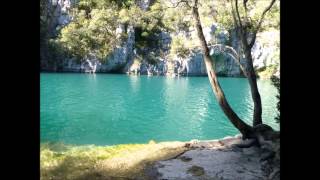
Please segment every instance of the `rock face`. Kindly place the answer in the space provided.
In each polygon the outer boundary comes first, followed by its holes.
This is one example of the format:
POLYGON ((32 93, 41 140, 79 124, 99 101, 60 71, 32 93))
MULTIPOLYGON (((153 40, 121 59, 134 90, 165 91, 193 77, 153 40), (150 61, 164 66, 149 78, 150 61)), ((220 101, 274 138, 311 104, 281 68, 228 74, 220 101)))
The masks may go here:
MULTIPOLYGON (((165 75, 174 76, 178 75, 193 76, 206 76, 206 70, 200 49, 195 49, 185 58, 176 57, 169 59, 167 55, 163 58, 158 57, 158 62, 155 64, 151 64, 145 59, 140 62, 134 62, 134 58, 136 55, 134 47, 135 40, 134 35, 134 28, 130 25, 127 29, 128 39, 112 53, 104 64, 97 62, 96 72, 115 72, 132 74, 159 75, 165 75)), ((253 48, 254 65, 257 69, 269 66, 276 63, 275 59, 273 57, 273 52, 275 52, 276 48, 272 43, 267 44, 260 41, 261 37, 267 37, 271 34, 266 33, 259 36, 253 48)), ((224 54, 217 54, 211 53, 212 56, 215 56, 216 62, 216 71, 218 75, 233 77, 242 76, 242 73, 238 64, 232 57, 224 54)), ((172 34, 163 33, 162 37, 162 47, 158 47, 161 49, 168 52, 172 34)), ((218 43, 226 44, 228 35, 227 33, 219 33, 216 38, 218 43)), ((240 50, 239 41, 236 36, 231 34, 231 44, 236 50, 240 50)), ((72 68, 68 67, 63 71, 82 72, 81 66, 73 63, 72 68)), ((208 41, 212 38, 213 31, 209 30, 215 30, 213 25, 208 31, 207 27, 205 30, 208 41)), ((120 25, 119 28, 119 32, 124 31, 124 27, 120 25)), ((241 58, 241 63, 245 64, 245 60, 241 58)), ((93 62, 94 60, 88 60, 93 62)))
POLYGON ((279 55, 279 48, 277 48, 276 44, 279 44, 279 32, 277 31, 270 31, 266 32, 263 32, 259 34, 258 35, 257 40, 252 49, 252 53, 254 61, 253 65, 256 69, 260 69, 269 66, 278 64, 279 62, 276 56, 279 55))
MULTIPOLYGON (((117 32, 117 36, 126 31, 127 35, 127 39, 110 54, 106 59, 105 63, 100 62, 94 55, 89 55, 80 63, 73 58, 64 60, 61 71, 70 72, 97 72, 106 73, 110 72, 134 74, 162 75, 175 76, 179 75, 186 76, 206 76, 207 74, 201 51, 198 46, 192 49, 190 54, 183 58, 179 57, 169 57, 171 41, 173 36, 180 35, 190 38, 190 41, 195 41, 197 36, 195 31, 173 33, 161 32, 159 39, 161 42, 157 52, 152 56, 156 57, 156 63, 149 63, 148 59, 141 59, 137 62, 136 59, 139 55, 135 47, 135 28, 130 25, 126 28, 120 23, 117 32), (160 54, 160 49, 163 54, 160 54)), ((276 74, 279 74, 279 31, 273 31, 271 32, 265 32, 258 34, 256 42, 252 50, 252 54, 254 59, 254 66, 258 71, 274 65, 278 67, 276 74)), ((71 6, 76 2, 69 0, 56 0, 49 3, 51 16, 50 21, 49 28, 51 36, 55 36, 59 29, 68 24, 73 18, 68 14, 71 6)), ((206 39, 209 45, 215 43, 231 45, 238 53, 240 49, 240 40, 236 35, 235 30, 229 32, 221 29, 218 24, 213 24, 209 27, 203 27, 203 31, 206 39)), ((223 54, 210 54, 216 58, 216 71, 218 76, 228 76, 235 77, 242 76, 241 69, 235 60, 230 56, 223 54)), ((142 0, 137 2, 141 9, 147 10, 154 0, 142 0)), ((242 58, 240 62, 245 65, 246 61, 242 58)), ((151 52, 146 51, 145 54, 151 54, 151 52)))
POLYGON ((154 4, 154 0, 141 0, 137 1, 138 6, 143 10, 144 10, 144 11, 148 9, 153 2, 154 4))
MULTIPOLYGON (((206 76, 207 74, 201 51, 198 47, 193 49, 189 55, 183 58, 175 56, 170 58, 167 55, 163 60, 161 57, 156 65, 148 65, 147 61, 143 61, 139 66, 135 65, 131 70, 127 71, 129 73, 133 73, 137 72, 141 74, 167 75, 172 76, 182 75, 189 76, 206 76)), ((233 60, 230 56, 220 55, 216 57, 216 71, 218 75, 227 76, 241 76, 240 68, 234 59, 233 60)), ((208 42, 213 41, 211 40, 216 39, 218 43, 226 44, 229 36, 227 31, 223 31, 219 33, 215 36, 213 35, 217 29, 217 25, 214 24, 210 27, 204 28, 204 34, 208 42)), ((181 35, 184 37, 188 37, 193 36, 193 38, 197 38, 195 32, 178 32, 180 33, 164 34, 161 37, 162 43, 162 47, 158 47, 168 54, 170 50, 169 45, 170 47, 171 40, 173 36, 181 35)))
POLYGON ((47 6, 48 12, 47 10, 48 26, 49 36, 54 37, 57 35, 58 30, 59 30, 64 26, 68 24, 72 19, 73 18, 69 15, 71 6, 75 3, 75 1, 67 0, 46 0, 48 1, 47 6))
MULTIPOLYGON (((98 66, 97 72, 123 72, 124 67, 129 63, 132 62, 134 53, 134 45, 135 39, 134 30, 133 26, 128 26, 127 31, 128 37, 126 41, 124 42, 122 46, 116 48, 112 54, 108 57, 107 58, 106 64, 102 64, 98 66)), ((121 29, 121 32, 124 31, 124 27, 120 24, 119 29, 121 29)))
POLYGON ((41 0, 40 21, 41 24, 40 29, 40 64, 41 70, 50 71, 55 71, 64 69, 60 67, 62 62, 58 61, 52 60, 51 54, 48 46, 47 39, 56 38, 60 29, 66 25, 71 22, 72 18, 70 15, 70 11, 71 7, 77 0, 41 0))

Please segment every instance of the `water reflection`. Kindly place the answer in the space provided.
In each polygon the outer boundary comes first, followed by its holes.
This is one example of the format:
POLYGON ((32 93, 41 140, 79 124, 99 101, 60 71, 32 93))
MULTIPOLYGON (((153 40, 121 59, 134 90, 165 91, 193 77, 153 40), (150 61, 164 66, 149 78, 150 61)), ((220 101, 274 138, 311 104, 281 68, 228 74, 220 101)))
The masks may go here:
POLYGON ((139 89, 140 83, 140 81, 139 81, 141 77, 134 75, 129 75, 131 76, 127 76, 129 77, 130 85, 132 92, 136 93, 139 89))
MULTIPOLYGON (((84 144, 99 144, 103 145, 125 143, 145 143, 152 139, 158 141, 204 139, 222 138, 227 135, 234 135, 239 133, 229 121, 219 106, 213 93, 207 77, 165 77, 131 76, 98 74, 94 76, 81 74, 49 74, 41 78, 41 96, 40 100, 41 106, 41 141, 60 140, 67 143, 84 144)), ((249 85, 246 78, 218 78, 230 104, 241 118, 252 125, 253 106, 249 85)), ((274 118, 276 114, 276 89, 268 82, 258 81, 259 90, 261 94, 263 107, 263 121, 277 128, 274 118)))
POLYGON ((276 99, 277 91, 275 87, 272 84, 270 80, 259 80, 258 82, 258 86, 261 97, 262 105, 262 116, 263 122, 269 125, 278 130, 279 129, 279 125, 275 120, 277 110, 276 105, 277 101, 276 99))

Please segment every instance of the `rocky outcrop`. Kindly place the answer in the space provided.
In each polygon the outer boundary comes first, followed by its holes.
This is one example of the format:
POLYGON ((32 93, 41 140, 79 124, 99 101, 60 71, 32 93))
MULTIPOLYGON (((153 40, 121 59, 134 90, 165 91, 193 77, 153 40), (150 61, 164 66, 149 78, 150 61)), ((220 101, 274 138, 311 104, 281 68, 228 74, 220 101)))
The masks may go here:
POLYGON ((72 20, 72 17, 69 15, 71 7, 75 2, 76 1, 66 0, 47 0, 46 6, 47 12, 46 10, 47 13, 42 17, 41 18, 48 23, 48 29, 47 27, 49 37, 56 37, 59 30, 66 25, 72 20))
MULTIPOLYGON (((133 57, 135 53, 134 49, 135 37, 134 27, 130 25, 127 29, 127 33, 128 37, 127 39, 121 46, 117 47, 111 55, 107 57, 107 60, 105 64, 102 64, 98 66, 97 72, 116 72, 123 73, 126 65, 131 62, 133 61, 133 57)), ((123 25, 120 25, 118 29, 120 29, 118 33, 122 33, 125 29, 123 25)))
POLYGON ((268 32, 263 32, 258 34, 257 40, 252 49, 252 54, 254 61, 253 65, 256 69, 260 69, 269 66, 279 64, 279 53, 279 42, 279 31, 266 31, 268 32))
MULTIPOLYGON (((59 31, 65 26, 71 22, 72 18, 70 14, 71 7, 79 0, 41 0, 40 19, 40 66, 41 70, 46 71, 63 71, 64 67, 62 58, 56 58, 57 54, 51 50, 49 43, 49 39, 55 39, 57 36, 59 31)), ((67 64, 69 63, 64 63, 67 64)))
MULTIPOLYGON (((265 179, 276 180, 281 178, 279 176, 280 172, 280 157, 272 159, 274 162, 263 161, 261 157, 263 154, 263 149, 256 146, 252 146, 247 148, 239 148, 239 144, 245 144, 248 140, 242 140, 240 135, 235 137, 226 137, 222 139, 207 141, 200 141, 194 140, 189 142, 184 145, 190 149, 182 154, 174 158, 155 162, 151 167, 146 169, 146 174, 153 179, 229 179, 240 179, 247 180, 265 179)), ((281 144, 275 143, 277 147, 281 144)))
MULTIPOLYGON (((279 45, 280 37, 279 38, 280 33, 279 30, 268 30, 270 31, 261 32, 257 34, 257 38, 251 52, 252 54, 253 61, 253 65, 256 71, 258 72, 263 71, 271 67, 273 67, 276 69, 269 75, 273 75, 280 76, 280 55, 279 57, 280 51, 279 45)), ((238 38, 236 34, 236 30, 232 30, 230 34, 230 38, 231 46, 238 52, 242 51, 241 50, 240 39, 238 38)), ((240 63, 245 67, 246 65, 246 61, 242 56, 240 59, 240 63)))
POLYGON ((136 2, 139 7, 143 10, 146 11, 150 6, 151 5, 156 1, 154 0, 140 0, 136 2))
MULTIPOLYGON (((156 74, 172 76, 182 75, 185 76, 206 76, 206 70, 201 51, 199 48, 194 48, 189 55, 183 58, 178 56, 170 57, 166 56, 165 59, 160 58, 156 65, 148 65, 146 60, 141 62, 139 67, 136 65, 127 72, 128 74, 137 72, 141 74, 156 74), (147 67, 148 71, 144 71, 145 67, 147 67)), ((216 55, 216 71, 218 75, 223 76, 240 76, 241 74, 240 68, 236 61, 229 56, 221 55, 216 55)), ((204 34, 208 43, 214 39, 219 43, 225 44, 228 40, 228 36, 227 31, 223 31, 219 33, 215 36, 213 35, 217 29, 218 25, 214 24, 210 27, 204 28, 204 34)), ((158 47, 165 52, 169 52, 170 48, 171 38, 174 36, 181 35, 184 37, 194 37, 189 39, 192 41, 197 37, 195 32, 180 32, 176 33, 168 34, 161 36, 162 40, 162 47, 158 47)))
MULTIPOLYGON (((206 70, 201 51, 199 49, 195 49, 185 58, 178 57, 176 56, 171 59, 167 57, 164 58, 158 57, 158 62, 155 64, 151 64, 145 59, 134 62, 134 59, 136 55, 134 47, 134 28, 130 25, 127 30, 128 37, 121 47, 119 47, 110 55, 105 63, 96 62, 96 59, 86 60, 97 64, 96 71, 94 72, 115 72, 132 74, 151 75, 165 75, 174 76, 178 75, 187 76, 206 76, 206 70)), ((266 36, 270 36, 268 32, 259 36, 255 44, 252 52, 254 60, 254 66, 258 69, 276 64, 278 61, 274 57, 274 53, 278 49, 271 43, 267 44, 260 40, 266 36)), ((218 54, 211 50, 211 55, 216 57, 216 71, 218 75, 233 77, 242 76, 241 70, 238 64, 232 57, 225 54, 218 54)), ((64 68, 65 71, 80 72, 84 72, 81 67, 75 63, 68 62, 68 67, 64 68)), ((235 50, 239 50, 239 40, 233 35, 231 35, 231 43, 235 50)), ((170 36, 166 35, 163 41, 163 45, 162 49, 169 50, 168 47, 171 42, 170 40, 170 36)), ((227 35, 219 34, 217 40, 220 44, 226 43, 227 39, 227 35)), ((213 37, 208 36, 213 32, 207 31, 207 36, 209 40, 213 37)), ((245 59, 241 59, 241 63, 245 65, 245 59)), ((124 30, 122 26, 119 26, 120 31, 124 30)))
MULTIPOLYGON (((134 53, 134 30, 133 26, 128 26, 127 31, 127 33, 128 37, 126 41, 122 43, 122 45, 117 47, 112 54, 107 57, 106 63, 102 63, 95 55, 96 54, 92 53, 86 57, 85 58, 81 64, 78 59, 73 58, 65 60, 64 65, 62 71, 69 72, 93 72, 91 73, 100 72, 113 72, 124 73, 124 68, 130 61, 131 63, 134 53)), ((118 29, 117 30, 118 34, 121 34, 125 29, 123 25, 119 25, 118 29)))
MULTIPOLYGON (((90 55, 81 61, 77 60, 73 58, 64 60, 61 71, 72 72, 98 72, 105 73, 112 72, 134 74, 163 75, 175 76, 179 75, 186 76, 206 76, 206 69, 203 61, 202 54, 198 46, 191 49, 191 53, 183 58, 176 56, 169 56, 172 37, 180 35, 191 41, 197 41, 197 36, 194 31, 190 31, 186 32, 182 31, 171 33, 165 32, 161 32, 159 38, 161 44, 157 47, 158 51, 153 52, 146 50, 139 53, 148 54, 152 54, 156 59, 155 63, 150 63, 148 56, 144 56, 144 58, 137 61, 138 57, 142 57, 141 54, 137 54, 135 47, 135 28, 130 25, 126 28, 123 24, 119 24, 116 38, 126 31, 127 37, 106 59, 104 64, 92 55, 90 55)), ((271 66, 276 67, 272 74, 279 75, 279 31, 263 32, 258 34, 256 42, 252 50, 252 55, 254 60, 253 64, 257 71, 262 71, 271 66)), ((49 2, 49 33, 53 38, 60 29, 71 21, 72 17, 68 14, 71 6, 74 1, 68 0, 57 0, 49 2)), ((240 52, 240 40, 236 35, 236 30, 226 31, 217 24, 212 24, 211 26, 202 28, 209 46, 216 43, 230 45, 238 52, 240 52)), ((216 71, 218 76, 230 76, 235 77, 242 76, 242 72, 237 62, 229 55, 222 53, 210 53, 216 60, 216 71)), ((137 2, 141 9, 146 11, 153 2, 152 0, 142 0, 137 2)), ((240 61, 245 67, 246 61, 242 57, 240 61)))

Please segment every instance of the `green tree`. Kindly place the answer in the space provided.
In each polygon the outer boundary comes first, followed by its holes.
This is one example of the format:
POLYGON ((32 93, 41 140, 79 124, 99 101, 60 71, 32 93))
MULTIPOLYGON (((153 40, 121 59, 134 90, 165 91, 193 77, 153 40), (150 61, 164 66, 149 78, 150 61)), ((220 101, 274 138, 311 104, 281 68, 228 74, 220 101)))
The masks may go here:
MULTIPOLYGON (((260 93, 259 94, 256 78, 256 74, 253 65, 253 59, 251 54, 251 50, 255 42, 257 34, 261 29, 262 24, 265 17, 267 13, 272 7, 276 0, 271 0, 267 6, 265 7, 260 15, 255 14, 251 15, 249 5, 247 0, 244 0, 242 6, 242 14, 240 10, 241 9, 239 5, 238 0, 231 0, 231 6, 234 23, 238 30, 238 34, 241 40, 242 45, 245 57, 246 57, 246 67, 243 67, 244 73, 247 77, 250 85, 252 98, 254 103, 253 126, 257 125, 262 124, 262 107, 260 93)), ((257 5, 258 1, 253 1, 251 9, 254 9, 255 5, 257 5)))
MULTIPOLYGON (((183 4, 191 10, 193 15, 194 23, 196 29, 197 35, 200 41, 201 47, 206 68, 210 84, 220 106, 223 111, 232 124, 240 131, 244 139, 251 138, 255 141, 252 142, 257 142, 261 145, 267 145, 266 140, 269 140, 278 137, 278 133, 273 130, 270 126, 264 124, 260 124, 255 126, 251 126, 246 123, 241 119, 239 117, 234 111, 229 104, 219 83, 215 70, 215 57, 210 57, 209 49, 206 40, 204 36, 200 18, 198 6, 198 0, 188 1, 182 0, 184 1, 178 1, 177 6, 180 4, 183 4)), ((249 80, 250 77, 247 76, 249 80)))
POLYGON ((191 52, 191 51, 186 45, 187 43, 186 42, 187 40, 182 37, 178 36, 174 37, 172 39, 170 52, 171 56, 178 55, 176 56, 184 58, 187 57, 191 52))
POLYGON ((77 57, 77 59, 81 60, 91 53, 96 54, 98 58, 102 61, 104 61, 107 55, 112 52, 115 47, 120 44, 120 39, 116 39, 116 29, 119 23, 118 12, 118 5, 112 1, 92 0, 84 0, 79 2, 78 6, 74 10, 75 14, 74 16, 74 20, 61 30, 58 42, 67 50, 69 55, 77 57))

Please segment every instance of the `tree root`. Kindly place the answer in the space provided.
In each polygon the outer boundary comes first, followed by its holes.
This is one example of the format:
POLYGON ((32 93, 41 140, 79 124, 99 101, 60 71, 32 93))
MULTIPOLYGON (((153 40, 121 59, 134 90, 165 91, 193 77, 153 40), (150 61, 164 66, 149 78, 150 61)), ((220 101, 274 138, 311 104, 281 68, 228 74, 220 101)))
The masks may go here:
POLYGON ((274 158, 276 153, 272 151, 270 152, 269 152, 263 155, 262 156, 260 160, 261 161, 265 161, 273 158, 273 156, 274 158))
POLYGON ((269 175, 268 179, 273 179, 271 180, 279 179, 279 176, 280 170, 278 167, 278 161, 280 157, 280 148, 279 144, 280 140, 280 132, 276 131, 274 131, 270 126, 263 124, 261 124, 254 127, 252 131, 248 136, 255 140, 250 140, 250 143, 246 143, 245 145, 240 145, 240 147, 250 147, 255 144, 257 144, 260 148, 262 153, 261 156, 260 162, 265 162, 268 167, 274 170, 270 172, 270 171, 266 170, 268 171, 263 170, 269 175))
POLYGON ((236 147, 243 148, 249 148, 255 145, 257 145, 258 142, 257 139, 250 139, 246 142, 244 142, 239 144, 235 144, 236 147))
POLYGON ((279 176, 280 178, 279 173, 280 175, 280 169, 276 168, 278 169, 276 169, 271 173, 270 174, 268 178, 268 180, 271 180, 280 179, 279 176), (277 177, 278 174, 278 179, 277 177))

